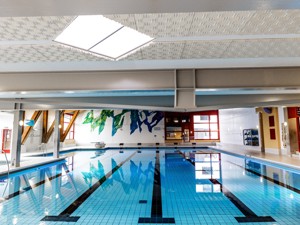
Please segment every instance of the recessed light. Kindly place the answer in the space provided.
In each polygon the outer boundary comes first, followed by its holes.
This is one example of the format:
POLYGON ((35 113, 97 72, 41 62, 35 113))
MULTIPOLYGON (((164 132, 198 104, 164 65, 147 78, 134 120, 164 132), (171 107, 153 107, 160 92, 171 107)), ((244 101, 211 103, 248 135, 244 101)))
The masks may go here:
POLYGON ((67 46, 76 48, 106 58, 113 60, 117 60, 134 52, 139 49, 148 45, 154 38, 133 29, 125 26, 115 21, 108 19, 101 15, 87 15, 83 16, 79 16, 57 37, 54 41, 67 46))

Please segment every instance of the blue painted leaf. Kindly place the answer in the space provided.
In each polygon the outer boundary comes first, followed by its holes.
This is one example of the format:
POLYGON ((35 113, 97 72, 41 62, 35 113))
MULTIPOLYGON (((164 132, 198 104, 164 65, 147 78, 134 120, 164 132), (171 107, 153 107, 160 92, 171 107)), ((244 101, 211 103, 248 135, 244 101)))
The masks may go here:
POLYGON ((130 110, 130 117, 131 121, 130 126, 130 134, 134 133, 137 128, 139 128, 140 133, 142 131, 142 127, 141 127, 143 123, 140 118, 140 115, 138 110, 130 110))
POLYGON ((153 129, 164 117, 164 113, 159 111, 152 111, 149 115, 146 120, 144 120, 145 125, 147 125, 149 133, 150 131, 151 133, 153 129), (151 116, 153 117, 150 119, 149 118, 151 116), (150 121, 149 123, 149 119, 150 121))

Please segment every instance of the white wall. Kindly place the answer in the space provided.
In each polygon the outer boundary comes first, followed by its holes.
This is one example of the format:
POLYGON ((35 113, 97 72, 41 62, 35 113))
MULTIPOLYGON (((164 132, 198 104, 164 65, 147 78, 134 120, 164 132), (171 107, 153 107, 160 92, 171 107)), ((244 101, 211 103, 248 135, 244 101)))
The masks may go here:
MULTIPOLYGON (((91 129, 90 124, 83 124, 84 119, 88 111, 82 111, 79 115, 76 121, 75 126, 75 139, 77 145, 91 145, 91 142, 103 141, 108 144, 131 143, 158 143, 156 142, 163 143, 164 141, 164 119, 161 120, 152 131, 152 133, 149 132, 147 126, 143 124, 142 127, 142 133, 137 129, 134 133, 130 135, 130 113, 126 113, 124 123, 122 129, 121 127, 113 137, 112 134, 112 118, 107 118, 105 128, 99 136, 97 127, 93 132, 91 129)), ((95 117, 100 114, 100 110, 94 110, 94 115, 95 117)), ((122 111, 120 110, 115 110, 114 116, 122 111)))
POLYGON ((219 110, 220 133, 220 141, 221 143, 230 144, 243 145, 243 129, 257 129, 258 124, 259 126, 259 121, 258 114, 256 113, 254 108, 239 108, 235 109, 227 109, 219 110))
MULTIPOLYGON (((25 148, 23 146, 22 150, 28 152, 39 151, 43 152, 44 151, 52 150, 54 147, 54 132, 49 139, 48 143, 42 146, 41 145, 42 139, 43 119, 43 114, 41 114, 39 118, 35 124, 29 136, 24 144, 25 148)), ((48 113, 48 130, 55 119, 55 110, 49 110, 48 113)), ((34 112, 34 110, 26 110, 25 115, 25 119, 30 119, 34 112)), ((71 144, 67 141, 63 142, 65 143, 61 143, 61 147, 69 147, 74 146, 73 141, 71 144)))
MULTIPOLYGON (((41 143, 42 135, 42 116, 41 114, 39 118, 37 121, 34 125, 33 128, 30 133, 22 148, 22 151, 30 152, 39 150, 39 147, 41 143)), ((32 116, 35 111, 33 110, 26 110, 25 113, 25 120, 30 120, 32 116)))

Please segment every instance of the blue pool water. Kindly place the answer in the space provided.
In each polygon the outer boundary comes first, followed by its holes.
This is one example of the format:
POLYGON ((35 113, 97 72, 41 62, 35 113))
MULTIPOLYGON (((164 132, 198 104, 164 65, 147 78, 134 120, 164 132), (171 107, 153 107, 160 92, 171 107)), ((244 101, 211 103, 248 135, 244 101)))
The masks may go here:
POLYGON ((80 151, 75 154, 74 159, 64 160, 48 167, 37 168, 0 178, 0 224, 17 224, 28 225, 95 224, 199 224, 205 225, 218 224, 280 224, 285 225, 300 224, 300 187, 299 174, 273 167, 260 164, 252 160, 235 157, 207 149, 177 150, 153 150, 123 149, 125 150, 80 151))

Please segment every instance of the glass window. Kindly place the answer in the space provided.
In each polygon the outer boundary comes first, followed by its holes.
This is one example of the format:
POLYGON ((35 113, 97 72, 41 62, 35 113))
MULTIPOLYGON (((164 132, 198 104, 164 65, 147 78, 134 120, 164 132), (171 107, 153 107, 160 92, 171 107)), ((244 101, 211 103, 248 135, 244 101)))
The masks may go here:
POLYGON ((218 124, 210 124, 210 130, 217 131, 218 129, 218 124))
POLYGON ((209 124, 194 124, 194 131, 209 131, 209 124))
POLYGON ((211 140, 209 139, 217 140, 219 139, 219 135, 218 130, 219 132, 218 121, 218 115, 194 115, 193 117, 194 121, 194 125, 193 123, 194 129, 194 138, 196 139, 211 140))
POLYGON ((201 122, 200 117, 199 115, 194 115, 193 119, 194 117, 194 123, 197 123, 201 122))
POLYGON ((181 127, 166 127, 166 131, 177 131, 181 132, 181 127))
POLYGON ((200 121, 203 122, 209 122, 209 116, 205 115, 201 115, 200 117, 200 121))
POLYGON ((218 139, 218 132, 211 132, 211 139, 218 139))
POLYGON ((210 139, 209 134, 209 132, 194 132, 195 138, 196 139, 210 139))
POLYGON ((197 123, 205 123, 209 122, 209 116, 205 115, 194 115, 194 122, 197 123))
POLYGON ((216 116, 218 115, 211 115, 210 118, 210 122, 217 122, 218 117, 216 116))
MULTIPOLYGON (((65 132, 73 116, 72 114, 64 114, 64 130, 65 132)), ((74 139, 75 128, 75 124, 74 122, 70 129, 69 133, 67 135, 66 139, 74 139)))

